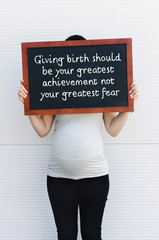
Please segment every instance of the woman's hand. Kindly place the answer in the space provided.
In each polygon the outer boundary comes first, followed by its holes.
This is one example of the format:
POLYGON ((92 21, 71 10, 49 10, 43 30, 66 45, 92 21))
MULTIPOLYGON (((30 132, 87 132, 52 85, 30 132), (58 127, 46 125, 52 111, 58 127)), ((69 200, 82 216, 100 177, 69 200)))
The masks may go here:
POLYGON ((136 102, 139 96, 139 90, 138 89, 135 81, 133 81, 130 87, 130 92, 129 90, 130 98, 134 98, 134 104, 136 102))
POLYGON ((24 104, 24 98, 28 97, 27 96, 27 92, 28 93, 26 89, 23 85, 23 82, 25 81, 21 80, 20 81, 21 85, 19 90, 18 94, 17 94, 21 102, 24 104))

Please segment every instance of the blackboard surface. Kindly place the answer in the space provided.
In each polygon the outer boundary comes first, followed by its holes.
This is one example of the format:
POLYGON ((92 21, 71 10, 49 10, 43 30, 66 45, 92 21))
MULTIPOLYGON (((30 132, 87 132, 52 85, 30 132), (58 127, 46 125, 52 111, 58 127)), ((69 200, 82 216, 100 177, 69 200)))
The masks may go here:
POLYGON ((70 113, 101 112, 133 111, 133 104, 132 99, 128 98, 128 93, 130 85, 132 81, 132 54, 127 45, 131 46, 131 39, 118 39, 111 44, 112 41, 108 40, 89 40, 33 43, 22 43, 23 67, 23 77, 25 85, 29 93, 29 98, 25 105, 25 115, 34 114, 70 113))

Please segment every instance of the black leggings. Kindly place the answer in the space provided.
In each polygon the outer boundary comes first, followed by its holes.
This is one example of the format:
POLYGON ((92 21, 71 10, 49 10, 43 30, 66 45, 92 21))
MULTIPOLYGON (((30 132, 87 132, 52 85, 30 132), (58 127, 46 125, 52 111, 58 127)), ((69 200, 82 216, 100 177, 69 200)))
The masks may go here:
POLYGON ((57 229, 57 236, 59 240, 76 240, 78 231, 78 223, 77 219, 78 215, 78 204, 80 211, 80 221, 81 235, 83 240, 101 240, 101 227, 104 210, 105 205, 107 200, 109 189, 109 174, 97 177, 89 178, 85 178, 76 180, 65 178, 60 178, 52 177, 47 175, 47 189, 54 216, 55 222, 57 229))

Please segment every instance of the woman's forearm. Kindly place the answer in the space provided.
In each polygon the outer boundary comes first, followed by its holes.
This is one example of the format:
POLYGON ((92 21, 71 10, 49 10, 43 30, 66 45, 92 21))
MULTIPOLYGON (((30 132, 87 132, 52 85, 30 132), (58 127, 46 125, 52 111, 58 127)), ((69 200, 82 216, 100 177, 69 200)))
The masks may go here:
POLYGON ((29 115, 29 118, 32 125, 35 130, 40 137, 43 137, 46 132, 46 126, 42 118, 40 117, 42 116, 36 115, 29 115))
MULTIPOLYGON (((121 112, 116 116, 114 117, 109 126, 109 132, 113 137, 117 136, 124 126, 127 120, 130 113, 131 112, 121 112)), ((134 99, 134 103, 136 102, 139 96, 139 91, 138 89, 135 81, 133 81, 130 87, 130 89, 129 94, 131 99, 134 99)))
POLYGON ((113 137, 116 137, 122 129, 124 126, 127 120, 130 113, 131 112, 121 112, 116 116, 114 117, 109 127, 109 131, 113 137))

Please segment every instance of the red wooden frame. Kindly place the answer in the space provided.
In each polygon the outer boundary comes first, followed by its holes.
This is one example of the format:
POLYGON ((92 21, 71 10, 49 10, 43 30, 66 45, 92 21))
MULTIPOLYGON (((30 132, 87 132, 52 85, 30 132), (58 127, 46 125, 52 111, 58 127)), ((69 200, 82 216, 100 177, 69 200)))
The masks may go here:
POLYGON ((27 115, 35 115, 56 114, 63 114, 84 113, 115 112, 133 112, 134 110, 134 100, 129 97, 130 86, 133 80, 132 59, 132 39, 130 38, 123 38, 119 39, 109 39, 87 40, 65 41, 61 41, 39 42, 29 42, 21 43, 22 49, 22 62, 24 86, 27 90, 28 91, 28 95, 26 99, 24 97, 24 114, 27 115), (28 48, 54 47, 71 46, 77 46, 98 45, 109 45, 112 44, 126 44, 126 48, 127 68, 127 82, 128 90, 127 88, 128 94, 128 106, 126 107, 109 107, 87 108, 55 109, 45 109, 31 110, 29 104, 29 89, 28 70, 27 49, 28 48))

